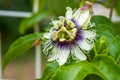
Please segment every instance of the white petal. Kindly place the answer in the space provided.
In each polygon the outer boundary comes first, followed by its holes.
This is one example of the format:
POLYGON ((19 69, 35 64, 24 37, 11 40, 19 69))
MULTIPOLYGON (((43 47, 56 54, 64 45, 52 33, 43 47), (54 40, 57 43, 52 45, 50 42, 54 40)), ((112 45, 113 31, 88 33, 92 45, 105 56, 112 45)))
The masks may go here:
POLYGON ((80 15, 80 11, 81 12, 78 8, 78 11, 77 9, 73 15, 74 19, 77 20, 78 20, 78 19, 80 15))
POLYGON ((68 57, 70 53, 70 50, 68 49, 61 49, 61 54, 58 60, 57 61, 59 65, 62 65, 66 62, 68 57))
POLYGON ((94 39, 96 36, 96 32, 95 31, 85 30, 84 30, 83 34, 84 32, 84 37, 90 39, 94 39))
POLYGON ((50 33, 44 33, 43 37, 49 39, 50 39, 51 35, 50 33))
POLYGON ((50 40, 49 40, 44 43, 44 47, 43 51, 47 56, 49 54, 49 50, 53 48, 53 46, 50 40))
POLYGON ((67 11, 65 16, 67 19, 71 19, 72 17, 72 9, 69 7, 67 7, 67 11))
POLYGON ((93 45, 93 43, 91 44, 86 41, 86 40, 82 40, 84 41, 81 41, 78 43, 79 47, 83 49, 88 51, 92 49, 93 45))
POLYGON ((81 26, 86 22, 89 17, 89 11, 84 11, 86 12, 83 12, 80 16, 78 20, 78 24, 81 26))
POLYGON ((51 57, 47 60, 49 61, 52 61, 58 59, 62 54, 61 55, 61 50, 58 48, 54 47, 52 51, 53 51, 52 55, 48 56, 51 57))
POLYGON ((80 47, 72 47, 71 54, 72 52, 72 56, 73 54, 77 59, 82 60, 86 60, 87 58, 83 52, 78 48, 80 47))

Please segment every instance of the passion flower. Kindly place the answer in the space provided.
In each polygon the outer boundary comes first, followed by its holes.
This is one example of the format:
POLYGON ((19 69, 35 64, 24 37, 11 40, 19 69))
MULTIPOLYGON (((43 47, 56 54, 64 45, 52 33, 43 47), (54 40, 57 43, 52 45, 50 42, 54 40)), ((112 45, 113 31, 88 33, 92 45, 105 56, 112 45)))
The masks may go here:
POLYGON ((91 7, 92 9, 92 4, 90 2, 86 2, 85 4, 86 5, 82 7, 77 9, 78 10, 73 10, 69 7, 67 7, 67 11, 65 17, 61 16, 60 18, 59 16, 59 20, 52 21, 53 26, 50 31, 49 33, 44 34, 44 37, 48 39, 45 43, 44 45, 44 49, 43 51, 47 54, 49 58, 48 61, 52 61, 56 60, 60 66, 67 62, 69 56, 72 55, 73 59, 80 60, 85 60, 87 59, 86 54, 86 52, 89 52, 93 47, 96 34, 96 32, 93 28, 92 23, 91 24, 90 20, 92 16, 92 12, 93 14, 91 7))

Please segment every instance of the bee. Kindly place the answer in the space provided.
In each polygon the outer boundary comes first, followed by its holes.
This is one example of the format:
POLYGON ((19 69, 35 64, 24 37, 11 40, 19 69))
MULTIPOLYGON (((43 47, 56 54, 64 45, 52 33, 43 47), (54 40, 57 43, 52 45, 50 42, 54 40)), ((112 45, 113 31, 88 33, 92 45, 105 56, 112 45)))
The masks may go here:
POLYGON ((37 46, 41 44, 41 39, 38 39, 31 45, 36 46, 37 46))

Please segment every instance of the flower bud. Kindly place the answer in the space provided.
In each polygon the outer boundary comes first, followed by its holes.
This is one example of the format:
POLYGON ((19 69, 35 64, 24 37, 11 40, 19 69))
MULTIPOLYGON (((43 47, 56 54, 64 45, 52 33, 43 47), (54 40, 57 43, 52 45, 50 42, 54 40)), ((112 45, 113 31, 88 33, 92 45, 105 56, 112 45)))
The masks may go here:
POLYGON ((52 40, 55 41, 58 39, 58 35, 57 31, 53 31, 52 34, 52 40))

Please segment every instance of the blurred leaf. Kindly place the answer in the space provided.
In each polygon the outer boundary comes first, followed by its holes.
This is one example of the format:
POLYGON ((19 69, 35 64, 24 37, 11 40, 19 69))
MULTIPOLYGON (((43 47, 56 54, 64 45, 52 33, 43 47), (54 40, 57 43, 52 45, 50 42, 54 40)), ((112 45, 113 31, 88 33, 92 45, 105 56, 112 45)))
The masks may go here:
POLYGON ((21 37, 14 42, 13 43, 10 47, 10 48, 4 56, 3 59, 2 68, 4 69, 8 63, 20 56, 24 54, 23 53, 33 47, 32 43, 37 39, 38 39, 42 38, 42 34, 34 33, 36 34, 32 34, 21 37))
POLYGON ((115 37, 109 45, 109 51, 110 53, 108 54, 115 58, 116 62, 120 56, 120 36, 116 36, 118 37, 115 37))
POLYGON ((96 42, 94 46, 94 50, 96 55, 101 54, 107 54, 108 52, 108 43, 105 36, 102 37, 96 41, 96 42))
POLYGON ((43 13, 39 13, 35 14, 31 17, 23 20, 20 25, 19 28, 19 32, 22 34, 24 34, 26 30, 32 27, 33 27, 33 25, 39 22, 48 15, 48 12, 41 12, 43 13))
POLYGON ((119 74, 120 76, 120 66, 116 64, 114 60, 110 57, 104 55, 100 55, 100 56, 95 57, 92 63, 97 67, 102 74, 104 74, 107 79, 108 80, 119 80, 120 78, 119 74))
POLYGON ((120 66, 116 64, 114 60, 111 57, 103 55, 98 55, 100 56, 96 56, 93 61, 92 63, 89 63, 85 61, 78 62, 67 65, 60 66, 54 73, 52 76, 47 79, 42 79, 45 80, 119 80, 120 68, 120 66))
POLYGON ((59 66, 57 62, 50 62, 52 63, 48 63, 46 67, 43 75, 41 80, 48 80, 55 71, 59 66))
POLYGON ((87 75, 94 74, 99 76, 99 79, 101 76, 101 80, 104 80, 102 79, 107 80, 103 74, 101 74, 101 72, 95 67, 93 67, 95 66, 85 61, 80 61, 82 62, 79 62, 65 66, 62 66, 58 68, 51 78, 52 79, 47 79, 50 80, 83 80, 87 75))

